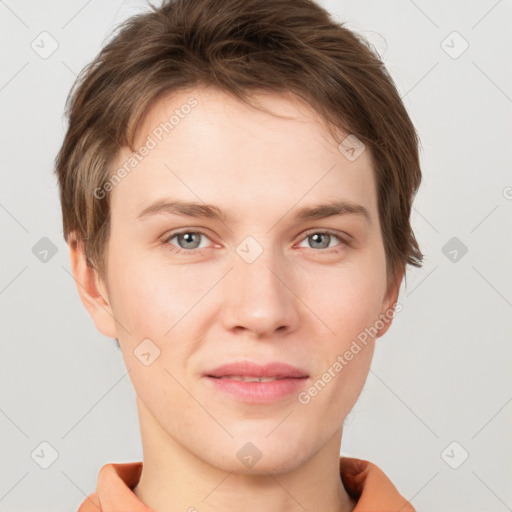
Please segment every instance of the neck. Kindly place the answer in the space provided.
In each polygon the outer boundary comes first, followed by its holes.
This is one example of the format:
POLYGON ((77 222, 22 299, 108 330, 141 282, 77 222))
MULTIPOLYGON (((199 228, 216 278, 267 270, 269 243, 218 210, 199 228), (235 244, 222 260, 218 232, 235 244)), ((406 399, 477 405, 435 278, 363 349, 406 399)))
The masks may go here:
MULTIPOLYGON (((290 512, 319 509, 319 503, 325 512, 351 512, 356 505, 346 492, 339 474, 339 458, 341 439, 341 430, 310 458, 297 456, 297 464, 287 466, 286 470, 256 472, 257 464, 250 473, 240 473, 224 470, 203 460, 161 430, 147 409, 137 399, 143 444, 144 462, 140 479, 133 491, 140 501, 156 512, 179 510, 191 512, 221 512, 239 510, 250 512, 290 512)), ((219 456, 219 467, 224 463, 219 456)))

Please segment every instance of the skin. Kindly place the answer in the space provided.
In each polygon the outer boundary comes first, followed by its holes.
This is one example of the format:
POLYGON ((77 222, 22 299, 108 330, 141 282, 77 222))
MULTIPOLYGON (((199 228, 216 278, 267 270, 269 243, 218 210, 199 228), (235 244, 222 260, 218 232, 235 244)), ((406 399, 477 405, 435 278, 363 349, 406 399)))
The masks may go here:
MULTIPOLYGON (((136 393, 144 455, 143 473, 134 493, 152 510, 261 511, 325 510, 346 512, 355 508, 341 481, 338 468, 343 422, 359 396, 368 375, 376 338, 386 333, 391 321, 307 404, 300 404, 296 394, 271 404, 247 404, 208 387, 201 373, 237 359, 258 362, 283 361, 308 371, 306 390, 348 349, 357 335, 373 324, 396 303, 401 276, 393 283, 386 282, 386 263, 378 216, 376 188, 369 150, 351 163, 341 152, 316 113, 297 97, 265 93, 256 96, 267 107, 290 120, 256 110, 216 89, 204 88, 167 94, 152 106, 137 131, 136 148, 140 147, 155 128, 193 95, 199 104, 113 189, 111 199, 111 236, 109 240, 106 283, 86 264, 80 245, 71 248, 71 260, 78 291, 98 330, 109 338, 117 338, 136 393), (137 221, 138 214, 156 200, 165 198, 214 204, 230 216, 228 222, 160 213, 137 221), (366 207, 372 222, 360 215, 350 214, 309 221, 293 219, 298 208, 340 199, 366 207), (147 337, 160 349, 160 356, 147 367, 132 352, 147 337), (235 250, 248 235, 257 240, 264 252, 249 264, 235 250), (263 456, 252 468, 242 465, 236 454, 248 441, 254 444, 263 456), (176 230, 205 233, 189 241, 171 236, 176 230), (344 239, 321 237, 315 242, 311 235, 330 230, 344 239)), ((115 163, 121 166, 132 153, 124 147, 115 163)))

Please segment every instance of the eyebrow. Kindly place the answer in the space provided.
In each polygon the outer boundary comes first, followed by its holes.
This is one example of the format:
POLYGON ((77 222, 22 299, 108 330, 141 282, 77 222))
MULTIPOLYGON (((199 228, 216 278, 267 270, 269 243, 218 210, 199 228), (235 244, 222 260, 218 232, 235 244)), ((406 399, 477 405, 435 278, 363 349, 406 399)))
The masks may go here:
MULTIPOLYGON (((165 214, 218 220, 227 223, 229 219, 225 212, 213 205, 198 202, 174 201, 163 199, 151 204, 138 214, 137 220, 144 219, 159 214, 165 214)), ((364 206, 345 201, 334 201, 328 203, 305 207, 298 209, 295 213, 294 218, 301 220, 318 220, 334 216, 351 215, 357 215, 362 216, 369 224, 373 223, 370 213, 364 206)))

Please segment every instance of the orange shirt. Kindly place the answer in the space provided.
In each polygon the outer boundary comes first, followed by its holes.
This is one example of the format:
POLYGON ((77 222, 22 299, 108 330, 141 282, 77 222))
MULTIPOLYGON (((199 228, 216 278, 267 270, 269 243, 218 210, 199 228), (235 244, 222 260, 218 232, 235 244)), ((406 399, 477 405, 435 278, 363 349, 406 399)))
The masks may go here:
MULTIPOLYGON (((340 476, 347 492, 358 502, 352 512, 416 512, 411 504, 403 497, 399 493, 395 487, 378 466, 364 460, 345 457, 340 457, 340 476)), ((131 463, 112 463, 104 465, 99 472, 97 487, 97 491, 89 496, 81 505, 78 512, 153 512, 138 499, 132 490, 138 482, 142 471, 142 462, 133 462, 131 463)))

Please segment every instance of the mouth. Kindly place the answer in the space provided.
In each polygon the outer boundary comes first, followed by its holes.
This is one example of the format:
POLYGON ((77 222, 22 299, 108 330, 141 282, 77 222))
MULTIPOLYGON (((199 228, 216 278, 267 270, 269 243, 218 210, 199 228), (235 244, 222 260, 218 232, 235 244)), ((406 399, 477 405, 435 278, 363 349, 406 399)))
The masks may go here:
POLYGON ((269 382, 277 380, 282 380, 291 377, 266 377, 244 376, 234 375, 217 377, 209 375, 208 377, 219 379, 226 379, 244 382, 269 382))
POLYGON ((209 384, 216 390, 240 402, 256 404, 270 403, 289 398, 291 394, 298 393, 309 379, 309 374, 300 368, 280 362, 275 362, 264 365, 258 365, 254 363, 242 361, 224 365, 203 374, 209 384))
MULTIPOLYGON (((204 376, 216 378, 228 378, 233 380, 256 379, 269 379, 274 380, 290 378, 306 378, 310 376, 306 371, 298 367, 282 362, 272 362, 262 365, 248 361, 236 361, 236 362, 225 364, 212 370, 205 372, 204 376)), ((260 380, 261 383, 266 380, 260 380)))

